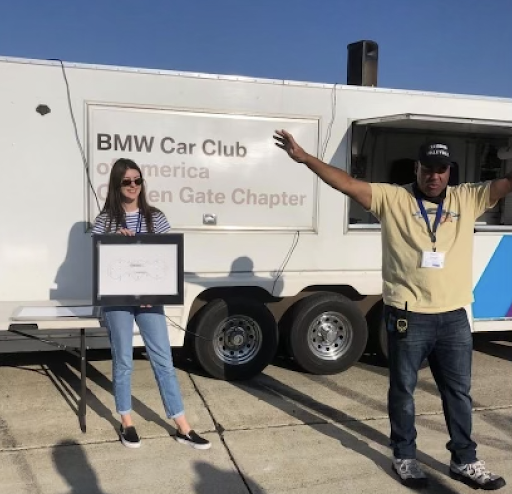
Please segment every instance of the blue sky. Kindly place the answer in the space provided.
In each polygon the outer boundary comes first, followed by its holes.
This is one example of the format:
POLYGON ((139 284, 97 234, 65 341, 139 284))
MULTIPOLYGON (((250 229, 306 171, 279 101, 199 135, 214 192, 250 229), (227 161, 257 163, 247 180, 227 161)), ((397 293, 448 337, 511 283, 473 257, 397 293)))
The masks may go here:
POLYGON ((106 64, 330 83, 346 83, 347 44, 362 39, 372 39, 379 44, 379 86, 388 87, 512 97, 512 0, 252 0, 82 0, 0 0, 0 56, 35 58, 60 58, 67 61, 106 64))

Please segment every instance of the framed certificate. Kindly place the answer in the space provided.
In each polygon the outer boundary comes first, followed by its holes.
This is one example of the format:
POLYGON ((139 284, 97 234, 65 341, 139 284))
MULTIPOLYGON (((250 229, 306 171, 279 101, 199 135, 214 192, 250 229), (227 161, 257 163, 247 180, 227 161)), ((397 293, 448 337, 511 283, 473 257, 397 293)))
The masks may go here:
POLYGON ((183 305, 184 297, 184 267, 183 234, 143 234, 132 236, 126 236, 119 234, 93 234, 93 304, 100 306, 183 305))

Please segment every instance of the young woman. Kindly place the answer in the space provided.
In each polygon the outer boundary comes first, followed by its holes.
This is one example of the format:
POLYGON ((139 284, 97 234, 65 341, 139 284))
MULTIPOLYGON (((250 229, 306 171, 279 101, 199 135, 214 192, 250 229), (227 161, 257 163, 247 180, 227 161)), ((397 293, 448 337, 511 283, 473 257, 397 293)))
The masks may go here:
MULTIPOLYGON (((129 448, 139 448, 140 439, 133 424, 131 416, 131 377, 133 366, 133 324, 135 320, 142 336, 159 389, 167 418, 174 419, 177 428, 176 439, 180 444, 187 444, 198 449, 209 449, 211 444, 191 429, 185 417, 179 385, 173 364, 166 320, 162 306, 121 306, 117 307, 103 307, 103 313, 110 339, 113 368, 113 384, 116 409, 121 416, 120 437, 122 443, 129 448)), ((111 171, 107 196, 104 208, 95 221, 92 233, 115 233, 129 236, 144 233, 166 233, 170 227, 165 215, 157 209, 148 205, 145 194, 145 188, 141 170, 136 163, 128 159, 119 159, 114 164, 111 171)))

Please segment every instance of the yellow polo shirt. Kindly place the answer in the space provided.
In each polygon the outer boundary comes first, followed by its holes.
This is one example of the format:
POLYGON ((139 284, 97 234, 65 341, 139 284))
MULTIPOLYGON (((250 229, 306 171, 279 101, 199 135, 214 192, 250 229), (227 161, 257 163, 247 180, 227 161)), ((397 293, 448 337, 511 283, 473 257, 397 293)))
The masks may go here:
MULTIPOLYGON (((421 213, 411 185, 401 186, 382 183, 371 183, 372 197, 370 212, 381 222, 382 250, 383 299, 385 304, 404 309, 406 301, 410 311, 424 313, 435 313, 453 310, 469 305, 473 300, 473 282, 472 278, 474 222, 490 207, 490 182, 475 184, 463 184, 453 187, 448 187, 443 204, 441 220, 436 233, 436 251, 445 253, 444 267, 440 269, 421 267, 422 255, 423 251, 432 251, 432 244, 426 223, 421 213)), ((423 204, 428 216, 432 229, 438 204, 423 200, 423 204)))

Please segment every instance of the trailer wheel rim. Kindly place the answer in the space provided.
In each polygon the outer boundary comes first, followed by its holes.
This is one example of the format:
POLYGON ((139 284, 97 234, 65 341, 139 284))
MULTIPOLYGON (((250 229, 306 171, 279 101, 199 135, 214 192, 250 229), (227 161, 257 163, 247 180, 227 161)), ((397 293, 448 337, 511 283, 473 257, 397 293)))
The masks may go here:
POLYGON ((313 320, 308 329, 307 338, 309 348, 315 357, 324 360, 336 360, 345 354, 352 344, 353 338, 353 327, 350 321, 342 314, 338 312, 330 311, 321 313, 313 320))
POLYGON ((261 349, 263 336, 260 325, 253 318, 238 315, 226 318, 215 330, 213 340, 213 346, 216 356, 224 363, 231 365, 237 365, 246 364, 254 359, 261 349))

